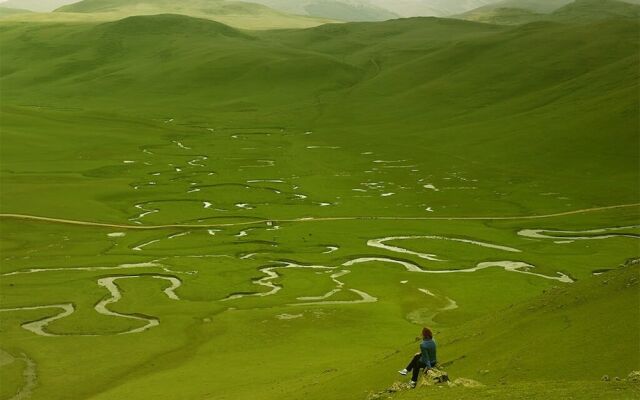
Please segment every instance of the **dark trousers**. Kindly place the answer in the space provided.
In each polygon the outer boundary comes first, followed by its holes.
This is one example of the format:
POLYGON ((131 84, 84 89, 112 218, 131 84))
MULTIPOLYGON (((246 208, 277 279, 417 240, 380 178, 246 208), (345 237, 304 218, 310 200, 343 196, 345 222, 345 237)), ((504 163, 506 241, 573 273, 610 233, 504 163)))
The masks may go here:
POLYGON ((416 383, 421 369, 426 368, 426 365, 420 360, 421 356, 420 354, 416 354, 406 368, 408 372, 412 372, 412 381, 416 383))

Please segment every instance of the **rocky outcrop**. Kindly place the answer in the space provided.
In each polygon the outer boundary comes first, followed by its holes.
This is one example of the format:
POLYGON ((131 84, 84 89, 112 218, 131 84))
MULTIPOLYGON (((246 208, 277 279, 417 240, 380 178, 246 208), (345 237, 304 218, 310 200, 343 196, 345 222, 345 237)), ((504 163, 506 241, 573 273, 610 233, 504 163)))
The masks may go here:
MULTIPOLYGON (((484 385, 477 381, 465 378, 458 378, 453 381, 451 381, 447 372, 434 368, 421 375, 421 377, 417 383, 417 387, 461 387, 474 388, 483 387, 484 385)), ((408 382, 394 382, 390 387, 382 391, 368 394, 367 400, 376 400, 389 398, 391 394, 415 388, 408 382)))
POLYGON ((431 386, 450 382, 449 376, 448 376, 447 372, 434 368, 429 370, 424 374, 423 374, 421 380, 420 378, 419 386, 431 386))

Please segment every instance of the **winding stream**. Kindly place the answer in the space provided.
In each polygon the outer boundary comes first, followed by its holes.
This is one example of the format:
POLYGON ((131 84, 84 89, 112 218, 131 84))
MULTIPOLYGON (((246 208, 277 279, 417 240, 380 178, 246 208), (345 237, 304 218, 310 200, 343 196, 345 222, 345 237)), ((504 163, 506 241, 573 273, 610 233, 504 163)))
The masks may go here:
POLYGON ((625 237, 629 238, 640 239, 640 235, 636 234, 623 234, 617 233, 612 234, 609 232, 613 232, 640 228, 640 225, 632 225, 634 226, 614 227, 579 231, 567 230, 532 229, 523 229, 518 232, 518 235, 528 238, 537 239, 543 239, 566 240, 572 241, 579 240, 600 240, 614 238, 625 237), (592 234, 594 234, 589 236, 571 236, 569 235, 592 234))
MULTIPOLYGON (((147 317, 120 313, 109 310, 108 306, 117 303, 123 298, 120 290, 116 284, 116 280, 150 277, 156 279, 166 280, 170 283, 169 287, 163 289, 163 293, 171 300, 180 300, 175 291, 182 285, 182 281, 177 278, 172 276, 154 275, 123 275, 119 276, 102 278, 97 281, 98 285, 107 289, 110 296, 97 303, 94 308, 98 313, 107 316, 130 319, 145 322, 145 326, 118 333, 115 335, 123 335, 143 332, 159 325, 159 319, 154 317, 147 317)), ((39 336, 48 337, 75 336, 106 336, 104 335, 80 334, 56 334, 46 331, 48 325, 55 321, 68 317, 76 311, 74 303, 63 303, 61 304, 20 307, 1 309, 0 312, 9 312, 28 311, 48 309, 61 310, 57 314, 34 321, 28 322, 21 324, 22 328, 39 336)), ((22 273, 35 273, 49 271, 49 270, 36 269, 29 271, 19 271, 22 273)), ((65 269, 67 270, 93 270, 85 268, 81 269, 65 269)), ((150 263, 147 265, 156 265, 150 263)), ((51 269, 59 271, 60 269, 51 269)))

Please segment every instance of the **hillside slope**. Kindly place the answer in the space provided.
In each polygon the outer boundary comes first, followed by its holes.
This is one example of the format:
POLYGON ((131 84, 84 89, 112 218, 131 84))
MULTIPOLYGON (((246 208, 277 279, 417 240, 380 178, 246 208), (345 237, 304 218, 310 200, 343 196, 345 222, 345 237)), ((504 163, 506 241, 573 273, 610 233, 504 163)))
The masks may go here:
MULTIPOLYGON (((120 101, 128 97, 138 105, 150 105, 160 99, 167 107, 181 97, 186 103, 203 101, 221 103, 247 98, 260 99, 274 103, 291 102, 323 88, 337 88, 341 81, 354 81, 359 73, 356 67, 342 63, 331 57, 315 54, 295 53, 213 21, 172 14, 161 14, 150 16, 136 16, 94 26, 69 29, 58 26, 27 34, 33 40, 50 43, 52 35, 59 35, 58 44, 49 50, 31 52, 34 69, 21 71, 8 63, 3 64, 8 93, 12 81, 19 85, 37 82, 41 90, 54 97, 74 92, 79 84, 83 85, 94 101, 120 101), (315 75, 307 75, 312 70, 315 75)), ((27 51, 28 44, 16 38, 1 42, 6 54, 27 51)), ((19 25, 7 37, 26 33, 19 25)))
POLYGON ((485 376, 485 381, 549 380, 588 380, 597 381, 603 375, 624 377, 640 367, 640 333, 637 328, 640 320, 640 269, 638 264, 617 269, 567 287, 553 289, 536 299, 462 329, 460 336, 450 338, 451 343, 456 343, 456 352, 450 353, 451 367, 463 374, 473 374, 482 368, 491 370, 485 376), (486 355, 486 349, 491 349, 490 360, 486 355), (539 363, 544 363, 545 368, 539 368, 539 363))
MULTIPOLYGON (((43 26, 36 30, 23 25, 5 25, 0 44, 8 61, 2 64, 2 84, 5 104, 55 104, 62 107, 162 116, 169 114, 186 118, 259 119, 266 115, 282 124, 286 121, 328 129, 328 141, 343 141, 350 136, 381 144, 389 139, 383 132, 401 127, 404 140, 393 147, 398 157, 420 156, 418 143, 443 154, 451 154, 451 146, 464 146, 467 158, 488 166, 486 173, 494 179, 510 181, 512 170, 520 171, 522 182, 537 181, 549 191, 561 190, 589 204, 610 204, 612 194, 621 202, 634 203, 638 196, 636 159, 637 155, 638 25, 637 21, 615 20, 578 26, 570 24, 543 23, 507 28, 461 21, 420 18, 385 22, 326 25, 315 29, 212 36, 211 31, 221 31, 221 25, 182 16, 138 17, 105 25, 43 26), (181 32, 173 36, 163 33, 168 18, 181 32), (494 152, 494 148, 510 148, 510 152, 494 152), (592 188, 588 193, 581 189, 584 184, 592 188), (502 169, 489 167, 498 163, 502 169)), ((523 192, 522 203, 532 201, 523 192)))
POLYGON ((599 383, 601 376, 626 378, 632 370, 640 370, 640 335, 638 328, 640 313, 639 269, 637 264, 624 267, 564 288, 555 288, 533 300, 459 328, 458 333, 440 341, 441 352, 445 354, 444 368, 449 371, 453 379, 463 376, 477 380, 488 386, 483 389, 441 390, 427 388, 401 394, 393 398, 415 399, 427 397, 431 391, 437 390, 439 398, 447 399, 496 398, 545 398, 541 394, 589 399, 633 399, 640 389, 637 385, 599 383))

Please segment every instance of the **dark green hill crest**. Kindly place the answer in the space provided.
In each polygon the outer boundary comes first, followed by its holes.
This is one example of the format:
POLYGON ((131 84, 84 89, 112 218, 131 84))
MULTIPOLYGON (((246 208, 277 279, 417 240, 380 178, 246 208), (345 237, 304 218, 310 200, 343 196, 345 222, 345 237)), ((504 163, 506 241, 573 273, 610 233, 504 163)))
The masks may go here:
POLYGON ((82 0, 82 1, 68 5, 63 6, 55 10, 57 12, 103 12, 112 11, 116 10, 123 5, 123 2, 119 0, 82 0))
POLYGON ((640 5, 632 4, 615 0, 577 0, 557 10, 552 14, 555 19, 559 19, 568 22, 590 21, 609 18, 625 18, 636 19, 640 18, 640 5))
POLYGON ((383 36, 430 34, 446 33, 449 37, 467 33, 465 32, 480 30, 491 30, 492 28, 478 22, 455 19, 448 19, 433 17, 412 17, 391 20, 380 22, 354 22, 339 24, 327 24, 312 28, 307 29, 306 32, 312 32, 325 34, 333 36, 348 35, 383 36))
POLYGON ((640 6, 626 1, 612 0, 577 0, 558 8, 554 11, 547 13, 534 10, 537 3, 524 0, 511 0, 498 3, 473 10, 459 16, 463 19, 494 24, 511 25, 525 24, 535 21, 553 21, 567 23, 578 23, 593 22, 610 18, 627 19, 640 19, 640 6), (506 5, 503 8, 497 5, 506 5))
POLYGON ((233 38, 254 39, 254 38, 227 25, 210 20, 174 14, 158 14, 160 15, 136 16, 128 17, 114 22, 110 22, 99 25, 96 29, 104 34, 125 35, 196 35, 221 36, 233 38))

